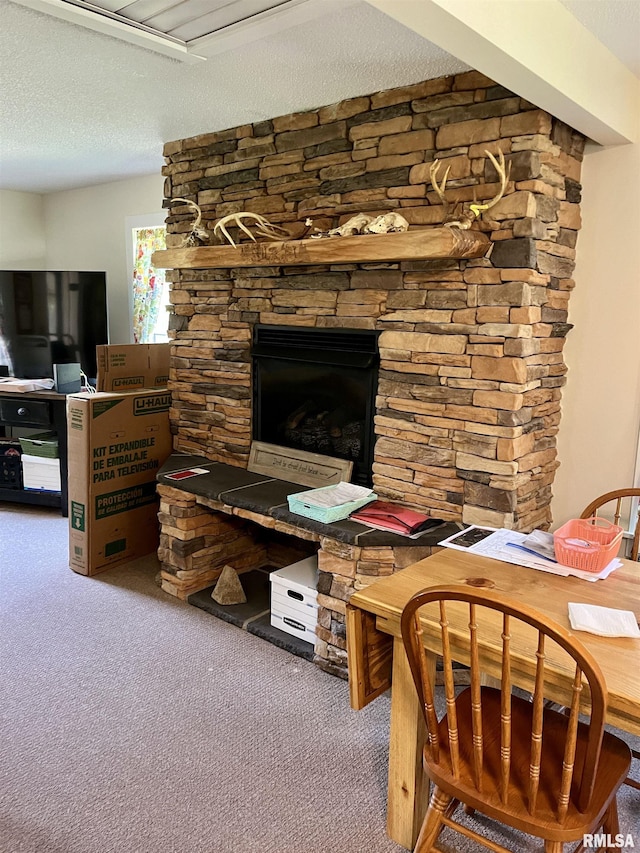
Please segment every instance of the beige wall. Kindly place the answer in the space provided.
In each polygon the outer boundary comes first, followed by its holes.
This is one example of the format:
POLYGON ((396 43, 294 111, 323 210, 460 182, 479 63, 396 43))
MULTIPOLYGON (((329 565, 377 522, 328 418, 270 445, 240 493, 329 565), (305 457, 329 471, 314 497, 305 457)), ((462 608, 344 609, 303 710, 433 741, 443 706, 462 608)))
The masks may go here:
POLYGON ((38 194, 5 190, 0 190, 0 266, 4 269, 41 269, 45 267, 46 246, 44 226, 44 196, 38 194))
POLYGON ((562 402, 562 416, 558 445, 561 466, 556 476, 552 506, 554 527, 575 516, 596 496, 610 490, 632 485, 640 424, 640 268, 638 240, 640 233, 640 144, 608 148, 589 145, 582 171, 583 199, 581 208, 583 221, 577 244, 576 286, 569 304, 569 320, 575 327, 569 334, 565 348, 565 358, 569 371, 562 402))
POLYGON ((123 343, 131 341, 130 287, 131 263, 127 253, 125 221, 129 218, 162 211, 163 181, 161 174, 44 195, 44 224, 46 240, 46 266, 51 269, 106 270, 107 279, 110 342, 123 343))

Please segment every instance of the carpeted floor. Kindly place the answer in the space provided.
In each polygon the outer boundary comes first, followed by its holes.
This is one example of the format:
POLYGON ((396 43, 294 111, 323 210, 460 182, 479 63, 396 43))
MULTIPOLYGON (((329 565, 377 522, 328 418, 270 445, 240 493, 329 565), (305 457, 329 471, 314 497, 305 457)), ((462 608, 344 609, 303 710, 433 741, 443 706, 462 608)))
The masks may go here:
MULTIPOLYGON (((385 836, 385 810, 389 701, 384 696, 361 712, 350 711, 347 684, 320 671, 316 666, 160 591, 153 580, 158 567, 152 557, 89 579, 71 572, 67 559, 67 522, 54 511, 0 504, 0 590, 2 598, 2 637, 0 649, 0 852, 5 853, 333 853, 398 853, 401 849, 385 836)), ((627 788, 620 799, 622 830, 640 835, 640 797, 627 788)), ((515 851, 533 851, 541 847, 512 834, 499 834, 487 820, 473 819, 515 851)), ((458 852, 481 849, 464 841, 458 852)))

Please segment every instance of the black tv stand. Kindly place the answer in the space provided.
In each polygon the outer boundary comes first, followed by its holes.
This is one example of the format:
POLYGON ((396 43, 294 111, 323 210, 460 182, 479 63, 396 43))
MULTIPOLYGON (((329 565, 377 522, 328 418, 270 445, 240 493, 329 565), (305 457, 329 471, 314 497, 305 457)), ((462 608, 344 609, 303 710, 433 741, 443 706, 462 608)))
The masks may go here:
POLYGON ((68 516, 67 442, 66 395, 51 391, 20 392, 10 391, 0 391, 0 436, 5 436, 9 427, 24 427, 46 431, 53 431, 57 434, 60 464, 61 486, 60 492, 55 492, 5 488, 0 482, 0 501, 46 506, 60 507, 62 516, 68 516))

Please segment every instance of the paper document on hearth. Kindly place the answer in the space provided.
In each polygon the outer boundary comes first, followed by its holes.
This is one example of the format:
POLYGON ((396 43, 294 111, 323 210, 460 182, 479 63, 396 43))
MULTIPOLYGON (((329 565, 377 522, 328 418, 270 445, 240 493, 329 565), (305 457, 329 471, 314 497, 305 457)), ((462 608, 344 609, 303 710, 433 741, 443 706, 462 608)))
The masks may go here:
MULTIPOLYGON (((562 576, 573 576, 592 582, 605 578, 623 563, 616 557, 598 573, 583 571, 565 566, 532 552, 530 535, 511 530, 486 528, 472 525, 468 528, 440 542, 441 545, 510 563, 562 576)), ((534 538, 533 547, 537 547, 534 538)))
POLYGON ((599 606, 580 603, 569 602, 568 607, 570 623, 573 629, 584 631, 601 636, 614 637, 625 637, 640 638, 640 630, 635 615, 632 611, 621 610, 599 606))
POLYGON ((331 508, 340 506, 355 501, 361 500, 369 496, 374 494, 372 489, 345 482, 341 482, 332 486, 308 491, 297 494, 297 498, 306 504, 321 507, 331 508))

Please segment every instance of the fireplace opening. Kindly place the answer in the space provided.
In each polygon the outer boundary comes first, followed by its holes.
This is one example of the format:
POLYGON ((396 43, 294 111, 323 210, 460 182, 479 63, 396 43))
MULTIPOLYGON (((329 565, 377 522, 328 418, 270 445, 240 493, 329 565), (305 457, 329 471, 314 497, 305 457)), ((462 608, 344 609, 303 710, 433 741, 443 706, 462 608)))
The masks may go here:
POLYGON ((253 374, 253 439, 353 461, 352 482, 371 486, 374 434, 373 418, 378 380, 378 332, 358 329, 315 329, 257 324, 254 328, 252 352, 253 374))

